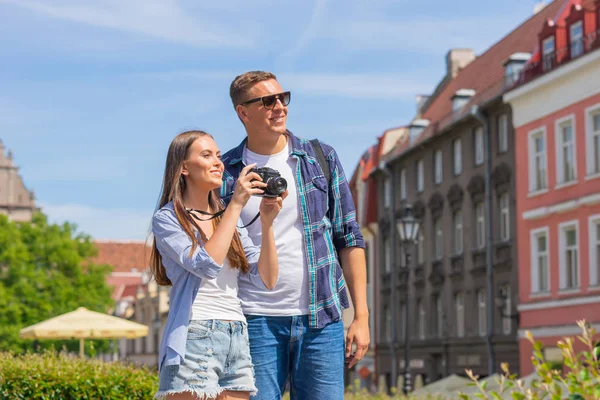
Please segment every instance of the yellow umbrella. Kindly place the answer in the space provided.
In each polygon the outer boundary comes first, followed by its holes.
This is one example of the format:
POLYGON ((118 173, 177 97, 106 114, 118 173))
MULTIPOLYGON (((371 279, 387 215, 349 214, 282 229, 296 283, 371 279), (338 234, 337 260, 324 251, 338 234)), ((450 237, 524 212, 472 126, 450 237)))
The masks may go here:
POLYGON ((22 329, 20 332, 20 338, 37 339, 69 339, 76 338, 80 340, 80 356, 83 357, 84 351, 84 339, 97 338, 126 338, 130 339, 147 336, 148 334, 148 327, 144 325, 102 313, 91 311, 84 307, 80 307, 76 310, 47 320, 22 329))

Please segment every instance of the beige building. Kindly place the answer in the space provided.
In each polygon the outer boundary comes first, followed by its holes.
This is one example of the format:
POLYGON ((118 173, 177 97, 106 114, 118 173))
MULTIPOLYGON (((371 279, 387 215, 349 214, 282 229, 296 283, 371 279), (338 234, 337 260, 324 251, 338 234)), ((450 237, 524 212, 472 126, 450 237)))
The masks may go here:
POLYGON ((2 142, 0 140, 0 214, 8 215, 11 220, 18 221, 30 221, 34 212, 38 210, 35 204, 35 197, 33 191, 29 191, 25 186, 22 178, 18 173, 19 167, 14 165, 12 151, 7 152, 2 142))

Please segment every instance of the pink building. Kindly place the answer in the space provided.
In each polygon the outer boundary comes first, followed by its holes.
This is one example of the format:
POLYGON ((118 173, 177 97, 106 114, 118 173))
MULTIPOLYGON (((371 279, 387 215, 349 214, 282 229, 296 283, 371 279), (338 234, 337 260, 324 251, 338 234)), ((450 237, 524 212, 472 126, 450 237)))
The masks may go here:
POLYGON ((576 321, 583 319, 600 329, 600 25, 600 0, 567 0, 556 16, 539 27, 539 41, 513 89, 504 95, 504 100, 512 106, 515 134, 517 221, 519 278, 520 351, 521 375, 528 375, 533 369, 530 359, 532 347, 525 338, 525 332, 529 331, 544 344, 547 357, 558 364, 562 361, 555 345, 562 337, 580 334, 576 321))

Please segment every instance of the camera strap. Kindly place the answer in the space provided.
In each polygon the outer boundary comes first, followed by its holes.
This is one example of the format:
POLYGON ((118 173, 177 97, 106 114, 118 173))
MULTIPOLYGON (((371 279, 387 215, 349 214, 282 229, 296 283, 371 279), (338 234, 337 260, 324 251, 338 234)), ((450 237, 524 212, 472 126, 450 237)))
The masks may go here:
MULTIPOLYGON (((198 210, 191 208, 187 208, 186 210, 192 217, 193 218, 199 221, 208 221, 218 217, 222 215, 225 211, 225 209, 221 210, 216 213, 212 214, 204 211, 198 210), (194 213, 198 213, 202 215, 208 216, 210 218, 202 219, 194 213)), ((247 224, 243 226, 237 228, 245 228, 249 226, 255 222, 258 218, 260 216, 260 212, 258 212, 254 218, 247 224)))

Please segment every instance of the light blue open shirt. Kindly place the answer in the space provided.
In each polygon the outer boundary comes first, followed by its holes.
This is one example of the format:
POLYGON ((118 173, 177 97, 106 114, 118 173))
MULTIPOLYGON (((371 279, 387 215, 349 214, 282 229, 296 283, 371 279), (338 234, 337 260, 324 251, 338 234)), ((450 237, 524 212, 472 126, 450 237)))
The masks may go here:
MULTIPOLYGON (((202 279, 215 279, 223 265, 218 265, 205 250, 200 235, 196 232, 199 244, 194 252, 190 255, 192 242, 181 226, 175 212, 171 201, 155 213, 152 223, 152 231, 168 277, 173 285, 170 292, 170 308, 161 343, 159 354, 159 370, 165 365, 178 365, 184 362, 188 325, 190 320, 192 304, 197 294, 202 279)), ((257 285, 264 288, 264 284, 259 276, 257 263, 260 253, 260 248, 254 245, 244 228, 238 228, 241 240, 249 265, 249 278, 257 285)), ((237 226, 243 226, 240 219, 237 226)))

